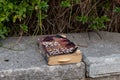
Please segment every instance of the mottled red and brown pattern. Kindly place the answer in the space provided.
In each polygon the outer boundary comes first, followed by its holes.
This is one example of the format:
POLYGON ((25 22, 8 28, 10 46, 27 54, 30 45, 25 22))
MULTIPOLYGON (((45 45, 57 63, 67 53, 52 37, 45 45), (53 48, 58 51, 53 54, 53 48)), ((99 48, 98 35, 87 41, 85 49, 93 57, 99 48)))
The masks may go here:
POLYGON ((77 48, 74 43, 69 40, 68 39, 63 37, 59 35, 55 35, 57 36, 47 36, 43 38, 40 40, 39 41, 40 45, 41 43, 44 48, 47 54, 51 56, 59 55, 64 54, 70 54, 76 51, 77 49, 77 48))

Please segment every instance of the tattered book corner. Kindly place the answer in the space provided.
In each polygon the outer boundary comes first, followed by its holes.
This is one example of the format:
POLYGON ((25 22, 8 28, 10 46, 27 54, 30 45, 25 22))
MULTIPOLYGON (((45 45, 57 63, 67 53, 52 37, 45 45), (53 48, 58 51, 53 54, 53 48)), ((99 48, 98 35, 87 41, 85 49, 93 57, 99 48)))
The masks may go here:
POLYGON ((64 64, 75 63, 79 63, 81 61, 82 57, 81 51, 77 49, 79 48, 72 42, 68 39, 67 39, 65 35, 57 35, 53 36, 47 36, 40 39, 38 39, 38 42, 40 46, 41 44, 44 50, 43 55, 48 64, 49 65, 53 65, 64 64))

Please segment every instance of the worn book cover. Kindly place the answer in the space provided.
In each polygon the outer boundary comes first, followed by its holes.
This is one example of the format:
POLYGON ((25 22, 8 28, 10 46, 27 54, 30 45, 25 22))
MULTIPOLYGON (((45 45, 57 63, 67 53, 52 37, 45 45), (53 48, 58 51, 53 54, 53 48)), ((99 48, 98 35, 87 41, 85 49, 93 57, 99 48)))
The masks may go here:
POLYGON ((45 53, 43 53, 44 56, 48 64, 50 65, 63 64, 76 63, 80 62, 82 58, 80 50, 78 50, 78 47, 72 42, 68 39, 67 40, 66 36, 61 35, 58 35, 54 36, 48 36, 41 38, 43 39, 38 39, 39 45, 42 45, 43 49, 44 49, 45 53))

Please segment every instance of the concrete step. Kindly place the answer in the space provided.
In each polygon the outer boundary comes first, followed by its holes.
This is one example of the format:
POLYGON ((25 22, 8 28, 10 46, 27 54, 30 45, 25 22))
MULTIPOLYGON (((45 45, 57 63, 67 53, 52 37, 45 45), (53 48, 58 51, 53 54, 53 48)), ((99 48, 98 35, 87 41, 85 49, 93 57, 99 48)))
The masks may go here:
POLYGON ((43 52, 43 50, 38 48, 37 41, 38 38, 42 36, 37 36, 35 37, 22 37, 18 44, 14 44, 17 42, 18 38, 18 37, 7 38, 6 40, 2 40, 3 45, 4 46, 0 47, 0 80, 79 80, 83 79, 85 75, 85 66, 83 62, 82 62, 75 64, 64 65, 48 66, 46 62, 41 53, 43 52))
POLYGON ((78 63, 76 64, 62 65, 52 66, 48 66, 41 54, 43 51, 40 47, 40 50, 37 45, 37 40, 39 37, 43 37, 43 35, 39 36, 35 36, 23 37, 22 38, 16 46, 15 44, 19 37, 14 37, 8 38, 5 40, 1 40, 4 46, 0 47, 0 80, 120 80, 120 59, 119 61, 120 55, 120 34, 118 33, 100 32, 98 33, 102 36, 100 37, 97 33, 93 32, 88 32, 90 33, 78 33, 66 34, 69 39, 77 44, 79 48, 82 52, 83 58, 83 62, 78 63))
POLYGON ((110 76, 115 75, 119 75, 120 73, 120 59, 119 61, 120 57, 120 34, 118 33, 101 32, 98 33, 101 35, 102 39, 100 39, 100 37, 96 34, 93 32, 88 34, 90 35, 90 37, 89 41, 86 37, 88 46, 87 48, 80 47, 80 48, 83 53, 83 58, 84 56, 83 61, 85 62, 86 66, 87 76, 90 77, 94 78, 99 77, 110 76))

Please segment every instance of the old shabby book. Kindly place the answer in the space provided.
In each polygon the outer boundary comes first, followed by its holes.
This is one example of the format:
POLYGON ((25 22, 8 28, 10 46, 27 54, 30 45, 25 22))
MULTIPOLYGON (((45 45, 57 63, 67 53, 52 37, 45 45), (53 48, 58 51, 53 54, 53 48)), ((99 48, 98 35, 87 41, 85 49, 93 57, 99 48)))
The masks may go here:
POLYGON ((49 65, 64 64, 72 63, 76 63, 80 62, 82 58, 80 50, 78 50, 78 47, 72 42, 64 36, 60 35, 55 35, 57 36, 48 36, 41 38, 43 39, 38 39, 39 45, 42 45, 43 49, 44 49, 45 53, 43 53, 44 56, 46 60, 49 65))

